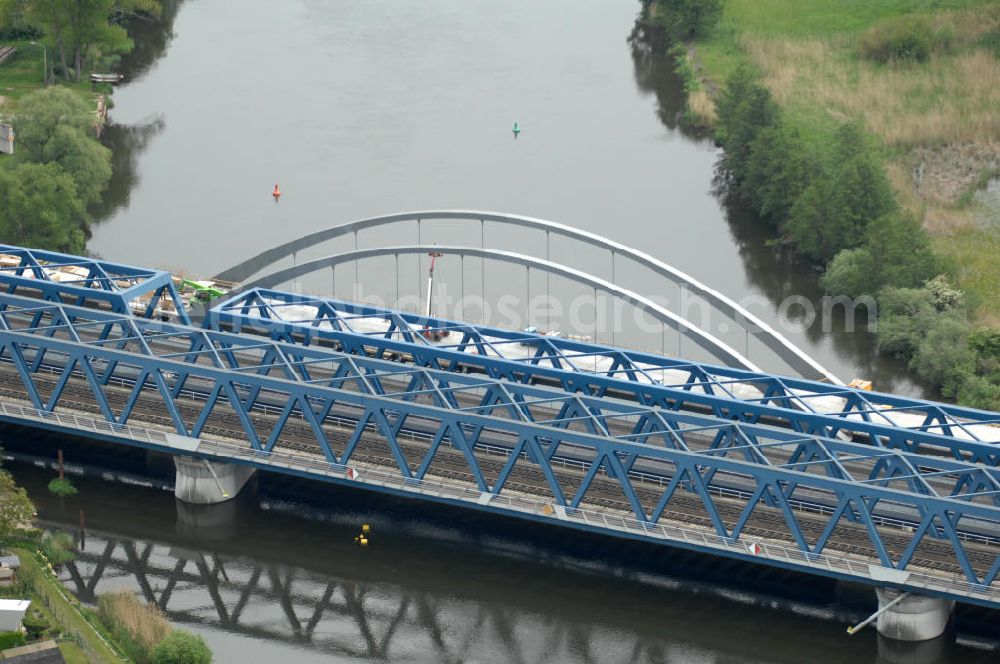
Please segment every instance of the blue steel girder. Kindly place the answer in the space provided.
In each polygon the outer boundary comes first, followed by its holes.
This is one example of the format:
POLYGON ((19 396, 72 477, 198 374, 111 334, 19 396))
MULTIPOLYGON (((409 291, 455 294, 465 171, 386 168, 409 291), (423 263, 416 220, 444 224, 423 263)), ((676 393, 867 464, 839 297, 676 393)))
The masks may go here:
POLYGON ((0 255, 16 257, 19 263, 0 265, 0 284, 9 295, 25 290, 37 290, 45 301, 60 302, 69 301, 81 305, 102 303, 116 313, 133 314, 132 303, 141 296, 148 296, 149 300, 141 314, 151 318, 162 298, 170 300, 179 319, 185 323, 190 323, 190 319, 170 274, 162 270, 153 270, 54 252, 0 244, 0 255))
MULTIPOLYGON (((920 453, 947 450, 955 459, 1000 466, 1000 446, 979 444, 972 438, 957 437, 930 430, 896 426, 860 415, 858 409, 847 409, 839 413, 812 412, 777 404, 770 396, 755 400, 738 398, 701 365, 647 356, 649 363, 658 358, 666 369, 685 368, 691 376, 683 386, 623 380, 601 373, 586 373, 477 353, 459 351, 452 347, 432 345, 422 337, 414 344, 378 333, 363 334, 318 328, 280 320, 273 315, 265 320, 245 313, 255 307, 273 307, 262 294, 253 291, 236 297, 236 303, 217 305, 209 311, 205 323, 207 329, 257 330, 273 338, 291 341, 301 340, 306 345, 333 344, 345 352, 358 355, 389 354, 397 358, 410 357, 414 366, 442 368, 455 371, 461 368, 474 369, 490 377, 523 384, 537 382, 557 385, 566 391, 582 393, 601 398, 609 394, 633 399, 641 404, 662 409, 707 411, 720 418, 752 423, 778 420, 798 432, 833 438, 845 431, 875 446, 920 453), (847 419, 851 415, 862 419, 847 419)), ((974 411, 982 416, 979 422, 996 421, 997 414, 974 411)), ((796 395, 781 398, 789 404, 801 404, 804 396, 796 395)), ((727 381, 757 384, 758 376, 754 374, 746 378, 727 381)), ((617 366, 628 359, 616 349, 612 355, 617 366)), ((938 404, 920 401, 928 411, 941 412, 938 404)), ((763 376, 762 381, 772 380, 769 389, 786 380, 763 376)), ((875 394, 876 398, 910 402, 899 397, 875 394)), ((861 398, 856 392, 839 390, 855 401, 861 398)), ((733 369, 718 370, 747 374, 733 369)), ((651 369, 640 369, 648 376, 651 369)), ((820 394, 830 397, 835 391, 820 394)), ((879 412, 891 412, 880 407, 879 412)))
MULTIPOLYGON (((249 448, 267 456, 269 441, 298 413, 303 420, 316 422, 314 443, 330 463, 349 464, 370 422, 379 430, 376 439, 395 460, 402 475, 421 479, 420 472, 427 473, 434 455, 429 449, 416 473, 409 467, 396 417, 421 421, 431 440, 446 441, 459 450, 477 486, 495 495, 503 493, 515 467, 531 466, 541 474, 555 504, 571 508, 578 495, 586 497, 600 472, 604 485, 617 485, 636 520, 656 524, 672 504, 680 487, 699 502, 718 536, 737 541, 761 505, 774 507, 784 520, 790 537, 804 554, 816 555, 825 550, 803 525, 806 518, 792 508, 785 489, 790 483, 830 497, 839 512, 835 522, 849 510, 852 520, 864 526, 869 543, 883 566, 905 569, 910 562, 903 554, 931 541, 945 547, 970 583, 992 585, 998 568, 995 545, 975 552, 979 557, 973 562, 961 538, 982 529, 988 535, 1000 532, 1000 510, 996 506, 886 486, 878 482, 859 482, 724 455, 722 446, 707 454, 635 442, 566 429, 411 402, 222 367, 194 364, 21 331, 0 331, 0 358, 13 362, 24 387, 30 394, 35 378, 24 359, 41 350, 62 357, 63 375, 75 366, 84 377, 76 382, 91 389, 105 420, 120 426, 129 420, 116 414, 94 369, 115 362, 123 375, 134 376, 132 396, 140 390, 170 417, 178 434, 190 435, 180 401, 168 385, 179 378, 197 385, 185 398, 203 403, 201 414, 222 410, 236 415, 234 431, 242 436, 249 448), (905 550, 888 548, 874 511, 881 501, 907 511, 922 528, 918 544, 909 539, 905 550), (735 522, 719 509, 708 473, 722 473, 743 479, 751 495, 735 522), (269 393, 282 408, 269 439, 257 431, 253 409, 240 396, 249 387, 269 393), (331 404, 346 405, 363 414, 352 422, 341 418, 335 426, 351 431, 347 445, 340 454, 322 432, 327 423, 319 419, 331 404), (495 483, 487 483, 475 448, 506 440, 511 450, 495 483), (635 485, 646 483, 626 470, 624 461, 648 475, 657 473, 667 488, 655 505, 641 503, 635 485), (554 461, 564 446, 563 457, 578 459, 587 484, 574 490, 554 461)), ((64 384, 53 389, 50 410, 63 408, 64 384)), ((824 515, 818 516, 827 531, 838 528, 824 515)), ((901 530, 892 534, 896 539, 909 537, 901 530)), ((35 399, 35 406, 45 411, 46 405, 35 399)))
POLYGON ((396 329, 363 334, 353 332, 367 339, 366 343, 382 348, 377 338, 391 339, 399 335, 399 319, 412 328, 462 333, 462 341, 454 344, 433 344, 423 337, 418 338, 418 344, 443 350, 463 351, 470 345, 482 344, 503 359, 505 349, 521 346, 532 348, 530 356, 517 358, 516 363, 526 368, 544 363, 577 372, 587 371, 577 366, 590 358, 610 359, 612 367, 602 372, 611 377, 627 376, 631 380, 643 379, 657 382, 653 374, 664 369, 682 371, 689 375, 685 382, 676 385, 688 389, 697 388, 736 399, 730 388, 739 384, 752 384, 760 388, 762 395, 758 400, 763 404, 777 402, 786 408, 794 406, 808 413, 816 412, 809 402, 824 397, 844 398, 847 404, 841 414, 886 423, 886 416, 901 411, 918 413, 924 418, 920 430, 939 429, 946 435, 962 430, 971 440, 978 438, 966 425, 1000 422, 1000 415, 984 411, 790 377, 780 377, 752 371, 664 357, 648 353, 620 349, 563 338, 474 325, 326 298, 255 288, 213 302, 205 325, 214 325, 220 320, 231 323, 223 314, 245 314, 254 308, 267 307, 270 321, 279 324, 282 333, 299 332, 307 344, 315 338, 331 338, 344 343, 343 337, 329 336, 331 331, 312 324, 318 320, 322 322, 381 319, 396 321, 396 329), (316 307, 317 314, 295 325, 281 316, 280 311, 290 306, 316 307))
MULTIPOLYGON (((578 424, 591 434, 646 444, 662 445, 706 455, 725 456, 734 452, 750 462, 789 468, 817 468, 831 476, 887 485, 901 480, 914 492, 937 495, 926 476, 939 483, 942 494, 965 500, 985 497, 1000 506, 1000 473, 971 463, 895 450, 890 452, 859 443, 783 429, 646 406, 619 400, 565 392, 547 387, 513 383, 341 353, 322 347, 305 347, 260 338, 160 323, 0 294, 0 328, 21 330, 27 320, 26 333, 49 336, 62 329, 71 340, 124 350, 134 343, 134 352, 170 360, 199 363, 244 374, 273 375, 287 380, 300 381, 410 402, 423 397, 437 407, 489 416, 500 416, 562 430, 578 424), (100 327, 103 333, 95 340, 81 341, 88 331, 100 327), (698 445, 698 437, 712 438, 708 445, 698 445), (110 337, 111 329, 120 329, 120 336, 110 337), (853 473, 846 469, 845 462, 857 467, 853 473)), ((250 386, 239 400, 244 407, 252 409, 260 394, 260 386, 250 386)), ((118 363, 108 362, 99 382, 106 386, 118 363)), ((37 351, 27 373, 37 372, 44 358, 44 351, 37 351)), ((117 421, 125 422, 138 394, 136 389, 117 421)), ((170 391, 175 398, 183 391, 186 378, 179 378, 170 391)), ((210 409, 206 408, 192 431, 199 434, 210 409)), ((289 412, 298 408, 312 420, 311 412, 291 402, 289 412)), ((397 434, 406 417, 400 414, 394 424, 397 434)), ((217 390, 208 396, 212 404, 222 393, 217 390)), ((278 438, 271 436, 263 447, 272 447, 278 438)), ((797 485, 792 482, 785 491, 790 496, 797 485)), ((965 442, 972 449, 983 444, 965 442)), ((68 380, 68 371, 59 380, 68 380)))

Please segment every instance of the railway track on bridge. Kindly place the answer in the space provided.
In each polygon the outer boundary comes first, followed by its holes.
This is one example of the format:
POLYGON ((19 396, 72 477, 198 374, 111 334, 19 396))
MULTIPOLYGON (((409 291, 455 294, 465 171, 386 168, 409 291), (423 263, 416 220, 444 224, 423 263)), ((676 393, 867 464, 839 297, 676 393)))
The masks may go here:
MULTIPOLYGON (((632 509, 617 483, 605 476, 597 475, 579 506, 586 509, 605 511, 617 515, 632 515, 632 509)), ((745 536, 795 546, 781 510, 760 505, 755 509, 744 530, 745 536)), ((428 479, 475 486, 475 479, 462 453, 442 444, 428 475, 428 479)), ((712 522, 704 512, 700 498, 689 497, 677 492, 670 502, 670 508, 661 515, 662 520, 712 531, 712 522)), ((365 432, 350 462, 365 467, 398 470, 398 464, 377 432, 365 432)), ((864 526, 847 523, 827 544, 827 548, 878 564, 878 559, 871 549, 864 526)), ((962 571, 948 545, 926 542, 911 562, 912 567, 961 576, 962 571)), ((324 458, 312 431, 304 421, 289 420, 284 426, 276 447, 324 458)), ((535 498, 552 500, 552 494, 542 474, 515 464, 505 488, 535 498)), ((80 374, 68 380, 64 390, 71 399, 61 398, 60 405, 89 415, 98 408, 90 388, 80 374)), ((163 415, 159 398, 141 393, 132 418, 166 431, 173 431, 173 420, 163 415)), ((203 431, 206 437, 244 442, 241 424, 236 413, 212 416, 203 431)), ((510 452, 510 441, 491 441, 476 461, 484 475, 496 477, 507 462, 510 452)), ((654 482, 639 475, 630 479, 640 501, 648 511, 659 500, 669 476, 661 476, 654 482)), ((713 495, 714 505, 727 524, 736 522, 746 505, 744 496, 726 497, 724 487, 716 487, 720 495, 713 495)), ((344 450, 353 433, 352 420, 342 414, 328 416, 328 438, 335 448, 344 450)), ((978 571, 988 569, 996 560, 1000 547, 970 541, 966 547, 971 562, 978 571)), ((423 431, 410 431, 411 436, 399 438, 407 459, 421 459, 430 449, 430 437, 423 431)), ((185 419, 196 420, 204 408, 206 394, 186 389, 176 403, 185 419)), ((910 544, 905 527, 879 527, 882 541, 893 556, 898 556, 910 544)), ((826 522, 804 508, 799 510, 799 526, 807 537, 819 538, 826 522)), ((555 466, 561 486, 576 489, 583 479, 583 471, 568 464, 555 466)), ((266 404, 258 404, 249 412, 255 424, 266 430, 276 424, 277 416, 266 404)), ((131 393, 131 386, 109 383, 103 392, 112 404, 121 408, 131 393)), ((22 390, 0 387, 0 396, 26 403, 28 395, 22 390)), ((38 375, 35 385, 54 390, 58 378, 38 375)), ((17 374, 9 364, 0 364, 0 376, 16 380, 17 374)))

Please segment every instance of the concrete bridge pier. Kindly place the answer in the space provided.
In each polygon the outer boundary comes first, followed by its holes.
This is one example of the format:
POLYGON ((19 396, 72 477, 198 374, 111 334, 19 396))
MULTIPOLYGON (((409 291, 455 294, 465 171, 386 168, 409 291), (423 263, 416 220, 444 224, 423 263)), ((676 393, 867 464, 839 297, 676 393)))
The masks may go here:
POLYGON ((889 588, 876 588, 880 612, 877 619, 877 631, 884 637, 899 641, 910 642, 927 641, 941 636, 948 627, 955 602, 939 598, 923 596, 911 593, 899 600, 902 591, 889 588))
POLYGON ((252 467, 240 464, 230 464, 175 455, 174 460, 176 471, 175 488, 174 492, 177 499, 184 502, 205 505, 221 503, 234 498, 257 471, 252 467))

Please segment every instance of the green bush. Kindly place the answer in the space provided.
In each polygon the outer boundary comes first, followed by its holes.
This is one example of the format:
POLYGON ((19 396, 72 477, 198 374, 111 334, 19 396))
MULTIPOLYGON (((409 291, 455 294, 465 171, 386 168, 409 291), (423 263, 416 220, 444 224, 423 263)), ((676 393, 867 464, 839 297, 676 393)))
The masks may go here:
POLYGON ((52 86, 27 94, 20 102, 14 123, 19 147, 14 159, 0 160, 0 198, 4 203, 0 208, 0 237, 12 243, 74 253, 84 253, 90 217, 87 206, 98 202, 111 176, 111 151, 94 138, 91 128, 94 120, 92 105, 72 91, 60 86, 52 86))
POLYGON ((970 340, 972 336, 960 292, 954 290, 943 276, 928 281, 921 289, 886 289, 881 293, 880 312, 877 333, 879 348, 907 360, 910 368, 919 376, 937 387, 944 397, 981 400, 990 398, 989 384, 976 380, 978 355, 970 340))
POLYGON ((643 11, 646 18, 651 24, 664 31, 671 39, 685 39, 706 34, 712 30, 721 18, 723 9, 723 0, 643 0, 643 11))
POLYGON ((40 612, 33 610, 22 619, 22 624, 27 633, 27 640, 34 641, 42 638, 51 634, 54 629, 54 625, 40 612))
POLYGON ((35 508, 24 489, 17 485, 10 473, 0 470, 0 546, 11 545, 15 543, 32 542, 38 538, 38 531, 30 526, 35 516, 35 508))
POLYGON ((798 251, 814 261, 825 265, 841 251, 862 244, 869 224, 874 220, 895 210, 897 205, 884 169, 877 159, 860 127, 853 123, 847 123, 838 130, 836 147, 830 161, 796 200, 791 210, 786 232, 798 251))
POLYGON ((738 187, 747 176, 755 141, 766 128, 779 126, 779 111, 769 92, 759 81, 757 73, 744 64, 730 76, 724 89, 717 102, 718 123, 717 128, 717 138, 724 148, 719 164, 738 187))
POLYGON ((60 497, 65 497, 75 495, 79 492, 68 479, 56 477, 51 480, 48 485, 49 492, 60 497))
POLYGON ((910 368, 923 378, 938 386, 943 396, 950 398, 955 397, 968 378, 974 374, 976 358, 974 353, 968 346, 969 325, 966 321, 955 317, 945 316, 936 319, 932 325, 926 329, 922 339, 917 343, 915 352, 909 364, 910 368))
POLYGON ((52 534, 48 534, 43 537, 41 544, 42 550, 49 562, 53 565, 61 565, 69 562, 75 559, 76 555, 74 550, 75 543, 72 537, 67 533, 59 531, 52 534))
POLYGON ((1000 329, 990 328, 984 328, 970 333, 969 344, 979 357, 982 373, 992 376, 1000 382, 1000 329))
POLYGON ((918 343, 923 337, 925 331, 931 328, 939 318, 961 316, 964 320, 964 311, 952 309, 938 309, 939 302, 934 292, 926 286, 922 288, 884 288, 879 295, 879 318, 876 336, 879 349, 905 359, 910 359, 916 351, 918 343))
POLYGON ((25 644, 25 638, 23 634, 19 632, 6 632, 4 633, 0 633, 0 650, 17 647, 21 646, 25 644))
POLYGON ((44 34, 42 30, 36 26, 26 25, 16 25, 0 27, 0 41, 15 41, 36 40, 41 38, 44 34))
POLYGON ((691 64, 686 46, 682 42, 677 42, 670 48, 668 52, 674 63, 674 70, 681 80, 685 91, 690 93, 700 88, 699 78, 697 73, 691 64))
POLYGON ((925 17, 903 16, 884 20, 871 27, 861 36, 860 47, 861 54, 868 59, 884 63, 902 61, 924 62, 929 58, 936 45, 936 35, 929 19, 925 17))
POLYGON ((1000 411, 1000 383, 993 381, 983 375, 972 375, 967 377, 958 392, 957 399, 959 403, 970 407, 996 411, 1000 411))
POLYGON ((876 287, 870 276, 875 268, 875 260, 869 247, 864 246, 840 251, 830 263, 820 280, 821 287, 829 294, 856 297, 877 292, 882 284, 876 287))
POLYGON ((739 184, 740 195, 760 215, 779 227, 784 226, 796 201, 812 180, 817 170, 816 158, 809 155, 798 133, 780 124, 760 128, 751 144, 745 170, 739 184))
POLYGON ((174 630, 153 649, 153 664, 209 664, 212 660, 212 653, 202 637, 180 630, 174 630))
POLYGON ((829 293, 849 296, 874 295, 887 285, 902 288, 916 288, 927 282, 938 272, 940 266, 931 249, 927 234, 915 218, 899 212, 881 216, 870 223, 865 233, 864 244, 858 248, 841 250, 831 262, 820 281, 822 287, 829 293))

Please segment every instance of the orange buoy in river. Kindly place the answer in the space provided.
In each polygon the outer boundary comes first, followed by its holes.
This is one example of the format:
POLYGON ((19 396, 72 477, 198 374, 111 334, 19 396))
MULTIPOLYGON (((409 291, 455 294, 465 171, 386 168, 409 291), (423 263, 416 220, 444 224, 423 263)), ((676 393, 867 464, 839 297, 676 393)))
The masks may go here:
POLYGON ((278 185, 279 184, 275 184, 272 194, 272 195, 276 201, 280 198, 281 194, 281 191, 278 185))

